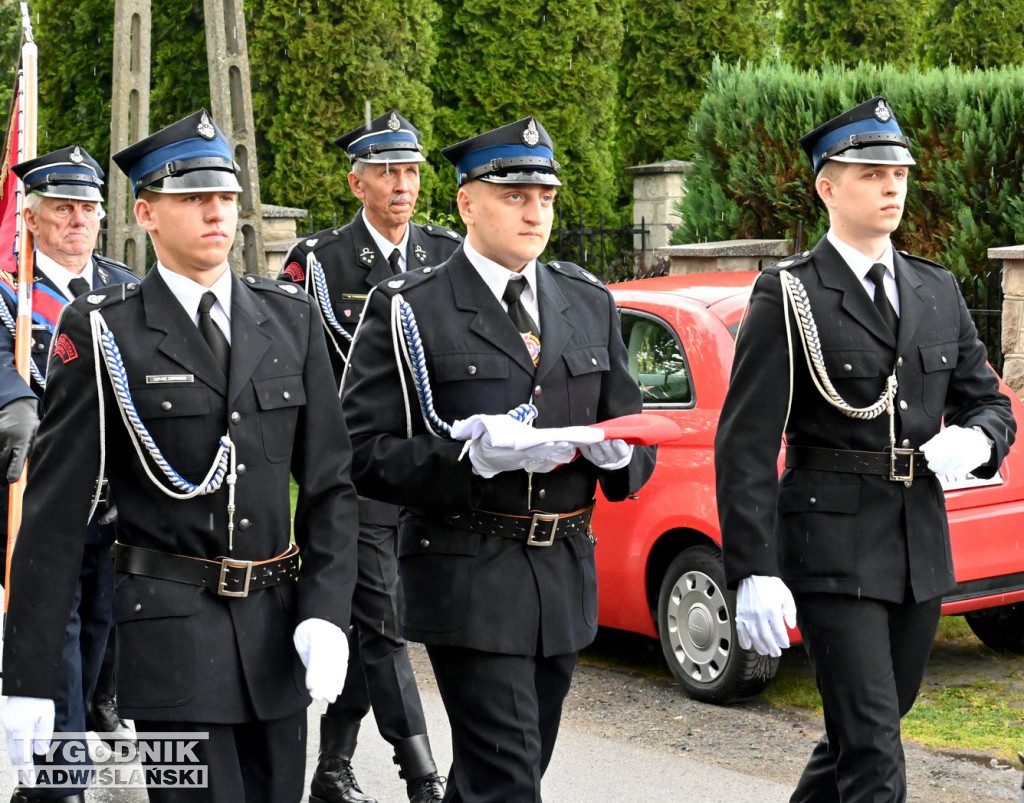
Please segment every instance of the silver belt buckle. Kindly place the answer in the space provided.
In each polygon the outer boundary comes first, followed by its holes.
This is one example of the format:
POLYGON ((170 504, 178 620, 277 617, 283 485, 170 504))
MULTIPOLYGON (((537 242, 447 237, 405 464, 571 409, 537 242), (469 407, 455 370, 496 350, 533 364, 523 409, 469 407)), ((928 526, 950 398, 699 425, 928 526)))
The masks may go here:
POLYGON ((891 447, 889 481, 912 483, 914 479, 915 450, 911 448, 903 448, 891 447), (905 456, 908 460, 908 469, 906 474, 901 474, 898 472, 897 459, 905 456))
POLYGON ((530 528, 526 543, 529 546, 542 547, 547 547, 552 545, 555 539, 555 535, 560 517, 559 514, 541 513, 533 514, 530 528), (536 538, 538 528, 538 524, 550 525, 547 529, 547 540, 542 540, 536 538))
POLYGON ((221 568, 217 592, 220 596, 244 598, 248 596, 253 564, 253 561, 237 560, 227 558, 221 559, 221 568), (245 568, 245 575, 242 591, 236 591, 228 590, 227 585, 227 572, 231 569, 241 569, 245 568))

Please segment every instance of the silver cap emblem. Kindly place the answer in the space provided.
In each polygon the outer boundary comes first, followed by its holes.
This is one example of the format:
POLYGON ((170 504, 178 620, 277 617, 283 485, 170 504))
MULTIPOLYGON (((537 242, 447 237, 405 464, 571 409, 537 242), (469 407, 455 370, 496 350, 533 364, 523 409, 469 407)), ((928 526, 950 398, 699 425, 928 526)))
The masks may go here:
POLYGON ((874 116, 882 123, 888 122, 891 118, 892 114, 888 106, 883 100, 879 100, 878 104, 874 111, 874 116))
POLYGON ((401 128, 401 124, 395 111, 392 111, 387 121, 387 127, 391 132, 397 131, 401 128))
POLYGON ((205 110, 201 114, 201 116, 196 128, 196 132, 202 137, 208 140, 213 140, 216 135, 216 130, 210 118, 205 110))
POLYGON ((535 147, 539 141, 539 133, 536 126, 536 122, 532 116, 522 134, 522 141, 529 147, 535 147))
POLYGON ((81 165, 84 161, 84 157, 82 153, 79 145, 76 145, 70 153, 68 157, 70 162, 76 165, 81 165))

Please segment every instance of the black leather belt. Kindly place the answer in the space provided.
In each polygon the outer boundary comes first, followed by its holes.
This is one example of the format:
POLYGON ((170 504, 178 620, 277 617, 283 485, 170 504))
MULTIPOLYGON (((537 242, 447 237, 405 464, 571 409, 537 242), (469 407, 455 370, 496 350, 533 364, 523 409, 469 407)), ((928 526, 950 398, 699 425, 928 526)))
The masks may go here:
POLYGON ((247 597, 250 591, 297 580, 299 568, 299 548, 293 544, 283 553, 277 557, 261 561, 239 560, 223 557, 214 561, 130 546, 116 541, 114 545, 115 567, 122 572, 206 587, 223 597, 247 597))
POLYGON ((529 515, 504 514, 474 509, 447 513, 439 513, 417 509, 410 509, 411 513, 440 525, 462 530, 524 541, 528 546, 539 547, 551 546, 555 540, 588 532, 594 506, 592 503, 584 508, 565 514, 540 512, 529 515))
POLYGON ((892 481, 911 482, 917 476, 931 476, 935 473, 928 468, 924 454, 909 448, 896 448, 891 451, 879 452, 791 446, 787 447, 785 466, 791 468, 848 473, 882 475, 892 481))

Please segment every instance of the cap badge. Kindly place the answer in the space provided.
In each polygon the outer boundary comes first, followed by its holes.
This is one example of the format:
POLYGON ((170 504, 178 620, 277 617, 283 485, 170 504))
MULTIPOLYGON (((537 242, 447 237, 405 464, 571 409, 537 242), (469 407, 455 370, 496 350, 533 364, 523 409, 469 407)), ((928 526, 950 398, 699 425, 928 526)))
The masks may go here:
POLYGON ((203 111, 196 128, 196 132, 205 139, 212 140, 216 137, 216 131, 212 122, 207 113, 203 111))
POLYGON ((401 128, 401 124, 396 114, 393 110, 387 121, 387 128, 393 132, 397 131, 401 128))
POLYGON ((879 100, 878 104, 874 111, 874 115, 880 122, 885 123, 891 119, 892 115, 890 109, 883 100, 879 100))
POLYGON ((522 134, 522 141, 529 147, 535 147, 539 142, 540 137, 536 125, 536 121, 531 117, 527 125, 522 134))
POLYGON ((80 146, 76 145, 69 155, 69 161, 74 164, 78 165, 84 163, 84 157, 81 152, 80 146))

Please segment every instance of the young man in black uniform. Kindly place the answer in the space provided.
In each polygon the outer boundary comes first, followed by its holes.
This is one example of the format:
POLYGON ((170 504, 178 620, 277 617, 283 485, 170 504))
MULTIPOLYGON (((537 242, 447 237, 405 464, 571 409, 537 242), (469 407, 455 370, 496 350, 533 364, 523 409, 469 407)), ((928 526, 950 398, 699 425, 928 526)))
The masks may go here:
POLYGON ((208 787, 197 790, 150 786, 153 801, 297 801, 304 786, 306 710, 311 698, 333 700, 343 684, 350 600, 355 577, 355 495, 349 477, 350 449, 317 309, 299 288, 256 276, 238 278, 226 262, 236 231, 238 183, 230 146, 204 110, 144 139, 113 157, 134 185, 136 218, 151 237, 158 263, 141 282, 89 294, 64 308, 52 350, 45 401, 47 409, 30 465, 21 538, 14 554, 4 660, 5 720, 13 762, 23 765, 32 744, 12 734, 35 731, 37 749, 45 748, 59 676, 60 645, 98 479, 105 477, 118 510, 115 611, 120 709, 143 732, 196 734, 195 756, 208 768, 208 787), (289 479, 293 476, 300 487, 292 533, 289 479))
MULTIPOLYGON (((36 408, 46 382, 46 360, 57 318, 64 305, 78 296, 107 286, 137 280, 126 266, 94 253, 103 212, 101 189, 105 172, 81 145, 72 145, 12 166, 26 190, 23 215, 34 240, 32 364, 29 383, 14 368, 15 324, 18 312, 17 289, 5 282, 1 289, 6 310, 0 332, 0 441, 6 442, 2 450, 15 456, 0 488, 0 516, 4 551, 7 544, 8 485, 20 476, 34 427, 36 408), (32 426, 8 424, 8 418, 20 409, 32 426), (7 443, 25 437, 24 445, 8 447, 7 443)), ((109 552, 114 539, 114 509, 104 501, 90 520, 75 594, 65 635, 59 691, 55 701, 55 733, 76 734, 86 730, 92 694, 97 683, 113 624, 114 567, 109 552)), ((133 735, 113 710, 100 729, 117 732, 117 738, 131 742, 133 735)), ((14 792, 13 800, 47 799, 57 793, 21 788, 14 792)), ((81 790, 67 789, 58 794, 78 794, 81 790)))
POLYGON ((787 628, 799 624, 823 700, 826 727, 792 797, 793 803, 905 801, 907 785, 899 722, 916 698, 937 626, 942 596, 955 582, 940 475, 994 475, 1016 435, 1009 401, 1001 392, 953 275, 942 266, 894 249, 889 239, 901 220, 913 157, 888 103, 878 96, 823 124, 800 140, 816 172, 816 189, 830 216, 830 230, 814 249, 770 266, 757 281, 737 341, 735 363, 714 447, 727 580, 737 591, 736 628, 740 646, 776 657, 789 643, 787 628), (786 439, 786 470, 779 481, 777 463, 783 434, 786 439))
MULTIPOLYGON (((294 245, 278 278, 303 284, 320 304, 331 349, 336 381, 340 384, 351 341, 369 290, 378 282, 409 269, 441 263, 454 252, 462 238, 447 228, 410 222, 419 192, 419 164, 424 161, 418 130, 394 109, 334 141, 347 151, 353 166, 347 177, 353 193, 364 205, 351 222, 340 229, 323 230, 294 245)), ((361 721, 372 708, 381 735, 393 745, 401 776, 406 779, 409 800, 418 803, 440 800, 443 790, 430 749, 423 712, 405 642, 398 625, 398 574, 396 554, 397 506, 361 497, 359 501, 359 571, 353 603, 353 629, 350 633, 350 657, 344 690, 321 719, 319 763, 311 783, 311 799, 319 803, 374 803, 359 787, 351 765, 361 721)))
POLYGON ((562 443, 544 443, 521 450, 496 446, 488 434, 463 443, 448 436, 445 426, 477 414, 501 415, 531 400, 537 410, 536 427, 584 425, 641 410, 641 397, 628 368, 614 301, 600 281, 575 264, 538 262, 550 234, 558 177, 551 139, 532 116, 445 149, 443 155, 457 167, 459 211, 468 230, 465 242, 449 261, 384 281, 371 293, 353 348, 343 388, 343 404, 353 440, 354 477, 361 494, 399 504, 398 555, 403 590, 402 627, 407 637, 425 643, 452 728, 454 761, 448 779, 445 801, 520 803, 539 801, 541 778, 551 758, 578 651, 596 635, 597 589, 590 519, 597 482, 611 501, 625 499, 645 482, 653 468, 654 449, 608 440, 589 446, 571 463, 562 443), (418 333, 410 336, 412 374, 394 344, 403 300, 418 320, 418 333), (428 383, 433 406, 417 399, 428 383))

